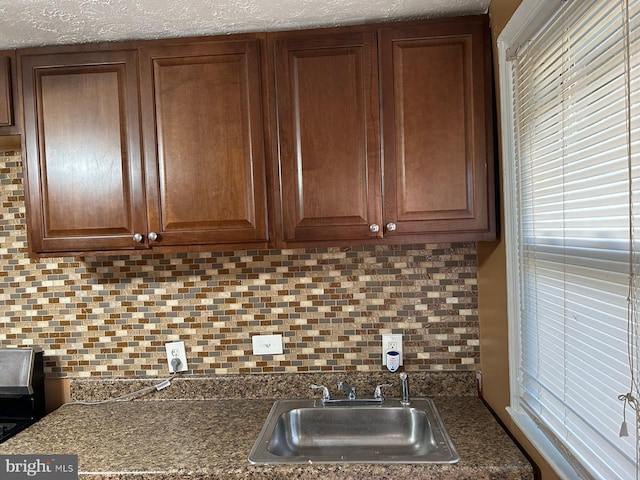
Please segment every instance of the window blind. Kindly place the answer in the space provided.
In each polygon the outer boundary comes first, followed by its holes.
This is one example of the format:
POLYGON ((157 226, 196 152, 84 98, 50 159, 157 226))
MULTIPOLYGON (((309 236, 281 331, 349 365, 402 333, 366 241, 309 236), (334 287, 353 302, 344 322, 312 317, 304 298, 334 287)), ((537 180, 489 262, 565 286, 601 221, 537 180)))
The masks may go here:
POLYGON ((619 395, 634 390, 633 376, 637 374, 637 321, 635 317, 636 279, 640 269, 640 0, 571 0, 511 60, 515 154, 513 199, 517 216, 515 235, 519 278, 519 325, 518 408, 530 415, 583 478, 638 479, 638 419, 634 408, 624 409, 630 435, 619 436, 623 410, 619 395))

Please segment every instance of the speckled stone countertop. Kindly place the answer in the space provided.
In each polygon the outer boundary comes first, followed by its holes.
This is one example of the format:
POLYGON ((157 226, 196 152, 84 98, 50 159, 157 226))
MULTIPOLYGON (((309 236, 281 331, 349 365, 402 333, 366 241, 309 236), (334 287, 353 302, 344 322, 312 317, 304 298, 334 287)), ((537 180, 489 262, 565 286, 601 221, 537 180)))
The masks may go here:
POLYGON ((533 479, 532 467, 478 398, 471 396, 432 396, 461 458, 456 465, 384 464, 250 465, 247 456, 273 403, 274 398, 159 399, 152 394, 140 400, 115 402, 96 405, 66 404, 24 431, 0 445, 0 454, 78 454, 80 477, 84 480, 119 480, 212 479, 216 478, 235 479, 366 479, 370 478, 453 479, 533 479))

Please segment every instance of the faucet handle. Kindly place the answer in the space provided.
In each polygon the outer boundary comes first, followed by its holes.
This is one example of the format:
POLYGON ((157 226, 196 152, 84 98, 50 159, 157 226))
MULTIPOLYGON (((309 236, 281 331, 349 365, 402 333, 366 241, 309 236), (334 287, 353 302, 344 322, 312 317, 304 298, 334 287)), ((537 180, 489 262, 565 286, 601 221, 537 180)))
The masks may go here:
POLYGON ((382 393, 382 388, 385 387, 392 387, 392 384, 379 384, 381 385, 377 385, 374 392, 374 398, 377 399, 383 399, 384 397, 382 393))
POLYGON ((327 387, 323 385, 318 385, 312 384, 309 386, 313 389, 321 389, 322 391, 322 400, 329 400, 330 398, 330 393, 327 387))

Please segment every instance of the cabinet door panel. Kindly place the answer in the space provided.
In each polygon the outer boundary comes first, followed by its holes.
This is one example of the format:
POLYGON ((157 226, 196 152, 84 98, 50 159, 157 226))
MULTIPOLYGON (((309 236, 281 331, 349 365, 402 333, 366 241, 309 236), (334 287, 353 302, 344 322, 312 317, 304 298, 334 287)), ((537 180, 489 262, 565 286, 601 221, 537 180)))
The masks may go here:
POLYGON ((383 130, 385 149, 385 222, 397 223, 395 235, 445 233, 459 233, 488 232, 495 228, 492 210, 489 206, 493 195, 493 166, 491 143, 490 79, 487 64, 484 23, 475 22, 468 26, 461 22, 442 26, 419 27, 381 31, 381 87, 383 103, 383 130))
POLYGON ((0 127, 6 127, 14 125, 12 82, 12 73, 11 56, 0 56, 0 127))
POLYGON ((158 242, 163 245, 259 242, 267 240, 264 143, 262 121, 259 43, 256 41, 170 47, 151 50, 144 54, 143 80, 152 84, 153 98, 145 96, 144 112, 156 122, 146 124, 148 188, 150 229, 160 234, 158 242))
POLYGON ((282 198, 284 241, 333 240, 366 238, 380 234, 372 234, 369 230, 370 223, 379 223, 381 216, 380 196, 377 83, 376 54, 374 38, 372 34, 349 34, 343 35, 304 38, 296 37, 277 40, 275 48, 282 198))
POLYGON ((22 59, 22 75, 25 109, 25 138, 26 151, 32 249, 37 252, 89 251, 143 248, 132 239, 133 233, 144 233, 146 220, 144 216, 137 108, 136 52, 101 52, 97 53, 26 56, 22 59))
POLYGON ((394 74, 397 98, 395 112, 398 135, 396 146, 397 151, 396 182, 398 189, 398 222, 419 220, 427 216, 446 218, 450 216, 470 216, 472 207, 471 190, 467 188, 467 171, 472 170, 471 161, 470 124, 465 108, 465 69, 464 60, 465 40, 452 40, 407 41, 394 46, 394 59, 397 65, 394 74), (429 183, 425 189, 425 178, 429 183))

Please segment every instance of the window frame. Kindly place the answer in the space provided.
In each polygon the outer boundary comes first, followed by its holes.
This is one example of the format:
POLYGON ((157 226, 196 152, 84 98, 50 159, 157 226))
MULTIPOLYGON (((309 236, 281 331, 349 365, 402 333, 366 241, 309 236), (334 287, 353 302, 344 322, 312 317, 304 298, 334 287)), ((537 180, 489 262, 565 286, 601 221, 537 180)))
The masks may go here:
POLYGON ((507 285, 512 285, 518 288, 507 288, 507 303, 508 325, 510 404, 506 409, 516 425, 560 478, 570 480, 575 479, 577 474, 584 478, 591 478, 591 474, 579 466, 571 463, 561 452, 561 446, 555 444, 550 439, 523 410, 520 404, 519 383, 519 369, 521 354, 521 327, 520 308, 522 296, 520 287, 521 275, 519 264, 519 246, 517 212, 515 199, 516 171, 513 160, 516 156, 512 71, 511 60, 519 49, 524 47, 558 12, 567 0, 522 0, 520 5, 500 34, 497 40, 498 60, 502 164, 503 182, 504 234, 506 261, 506 275, 507 285))

